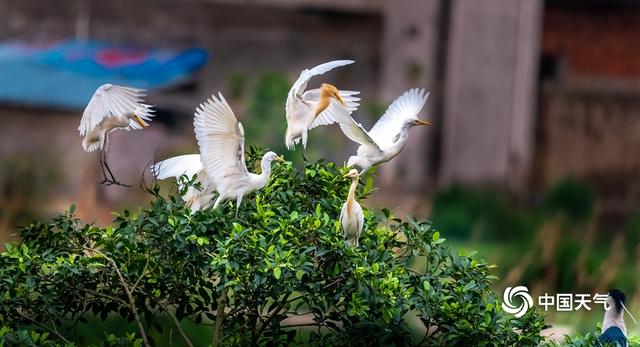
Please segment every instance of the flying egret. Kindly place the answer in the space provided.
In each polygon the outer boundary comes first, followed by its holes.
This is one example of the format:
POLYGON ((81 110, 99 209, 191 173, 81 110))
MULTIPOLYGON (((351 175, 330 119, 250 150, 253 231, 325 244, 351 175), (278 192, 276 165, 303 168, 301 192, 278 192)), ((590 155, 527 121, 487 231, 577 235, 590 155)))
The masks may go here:
POLYGON ((358 185, 359 177, 358 170, 352 169, 343 177, 347 178, 351 178, 352 181, 346 201, 343 205, 340 216, 340 222, 343 230, 343 234, 349 244, 358 247, 358 240, 363 230, 364 220, 363 210, 355 198, 355 192, 358 185))
POLYGON ((351 140, 360 144, 356 154, 348 159, 347 166, 351 167, 355 165, 361 168, 361 175, 368 170, 371 166, 386 162, 397 156, 404 147, 408 138, 408 129, 417 125, 431 125, 431 123, 416 118, 426 102, 428 95, 423 89, 411 89, 395 100, 372 128, 368 132, 350 116, 345 112, 338 112, 341 105, 334 103, 337 107, 331 107, 329 116, 339 122, 341 130, 351 140))
POLYGON ((201 161, 206 172, 209 186, 214 186, 219 194, 212 208, 217 208, 221 202, 227 199, 236 199, 236 219, 238 215, 239 209, 243 196, 248 194, 265 186, 268 182, 271 172, 271 164, 273 160, 284 161, 272 151, 265 153, 261 162, 261 175, 248 172, 245 161, 244 150, 244 131, 241 123, 236 118, 231 108, 222 95, 218 92, 218 98, 212 95, 210 99, 200 105, 196 110, 194 122, 196 137, 200 150, 201 161))
POLYGON ((610 291, 606 301, 606 309, 602 325, 602 332, 597 341, 602 345, 604 343, 614 344, 618 346, 625 347, 628 345, 627 338, 627 332, 623 317, 624 315, 624 311, 627 311, 632 319, 636 322, 634 317, 630 314, 625 305, 625 295, 619 289, 614 289, 610 291))
POLYGON ((148 122, 153 116, 151 106, 144 103, 144 90, 109 84, 104 84, 97 89, 85 109, 78 130, 83 138, 82 145, 85 151, 90 152, 100 149, 100 163, 104 180, 100 183, 108 185, 114 184, 126 186, 116 180, 106 161, 106 153, 108 146, 109 134, 118 129, 132 130, 145 128, 149 126, 148 122), (111 178, 107 178, 107 172, 111 178))
MULTIPOLYGON (((212 187, 208 181, 206 173, 202 164, 200 154, 189 154, 169 158, 154 164, 151 169, 154 175, 158 179, 165 179, 173 177, 177 179, 184 175, 190 179, 195 175, 194 185, 189 186, 182 197, 185 202, 185 206, 189 208, 194 212, 201 209, 207 208, 214 196, 213 192, 216 187, 212 187), (197 183, 199 187, 195 186, 197 183)), ((181 191, 183 187, 181 182, 178 182, 181 191)))
POLYGON ((298 142, 302 141, 303 148, 306 148, 308 130, 320 125, 324 125, 331 124, 335 122, 324 110, 331 107, 330 99, 334 98, 344 105, 349 112, 353 112, 359 105, 358 101, 360 100, 356 95, 360 92, 339 90, 334 86, 329 84, 323 83, 319 89, 314 89, 305 91, 308 81, 314 76, 323 74, 337 67, 348 65, 355 62, 352 60, 335 60, 318 65, 310 69, 303 70, 298 78, 293 85, 288 94, 285 110, 286 112, 287 128, 285 138, 285 143, 288 149, 293 149, 298 142))

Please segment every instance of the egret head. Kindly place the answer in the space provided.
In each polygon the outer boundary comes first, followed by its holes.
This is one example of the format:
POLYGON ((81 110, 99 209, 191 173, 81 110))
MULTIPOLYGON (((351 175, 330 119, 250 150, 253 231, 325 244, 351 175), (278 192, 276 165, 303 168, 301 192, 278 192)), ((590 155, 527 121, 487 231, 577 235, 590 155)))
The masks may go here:
POLYGON ((284 160, 284 159, 278 156, 275 152, 271 151, 270 151, 266 153, 265 154, 263 157, 263 161, 271 162, 275 160, 275 161, 279 162, 283 162, 284 160))
POLYGON ((624 293, 617 289, 613 289, 608 293, 609 297, 607 301, 609 301, 609 305, 613 305, 614 306, 617 313, 618 313, 622 312, 625 302, 626 298, 624 293))
POLYGON ((348 173, 343 176, 346 178, 351 178, 352 180, 355 179, 359 179, 359 175, 358 170, 354 169, 351 169, 348 173))
POLYGON ((330 84, 324 83, 321 86, 321 95, 325 97, 332 97, 339 101, 342 105, 346 106, 346 102, 344 100, 341 96, 339 90, 334 86, 330 84))

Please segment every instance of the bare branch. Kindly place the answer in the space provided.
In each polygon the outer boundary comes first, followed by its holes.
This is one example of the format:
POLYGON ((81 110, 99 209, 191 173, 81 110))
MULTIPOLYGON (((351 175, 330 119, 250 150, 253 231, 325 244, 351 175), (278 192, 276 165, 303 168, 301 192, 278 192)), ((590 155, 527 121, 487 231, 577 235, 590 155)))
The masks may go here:
POLYGON ((88 251, 91 251, 101 256, 110 262, 116 273, 126 294, 129 301, 128 305, 132 312, 137 323, 143 342, 146 347, 151 347, 143 325, 136 306, 132 293, 117 264, 113 259, 107 256, 103 253, 95 249, 88 249, 88 251))
POLYGON ((220 333, 225 317, 225 309, 227 297, 228 287, 224 288, 218 301, 218 304, 216 310, 216 316, 214 328, 213 332, 212 345, 213 347, 219 346, 221 342, 220 333))

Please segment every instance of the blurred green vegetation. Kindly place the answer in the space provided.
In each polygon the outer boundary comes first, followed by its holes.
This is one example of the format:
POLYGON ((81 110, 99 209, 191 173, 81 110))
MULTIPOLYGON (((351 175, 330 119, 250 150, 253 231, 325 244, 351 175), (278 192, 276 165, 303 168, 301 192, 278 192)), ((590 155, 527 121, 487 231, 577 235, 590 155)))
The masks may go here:
POLYGON ((0 209, 0 241, 6 242, 15 231, 17 226, 26 224, 31 219, 43 217, 42 209, 48 202, 56 186, 62 182, 62 176, 58 169, 53 155, 43 148, 3 158, 0 162, 0 209))
MULTIPOLYGON (((572 178, 567 178, 558 182, 542 195, 541 200, 524 207, 507 194, 493 190, 467 188, 456 186, 437 194, 434 199, 431 219, 457 247, 468 251, 477 250, 479 256, 494 264, 499 264, 497 271, 500 279, 496 284, 496 289, 499 293, 507 286, 526 285, 534 295, 549 293, 605 293, 612 288, 618 288, 627 294, 630 309, 640 309, 637 281, 639 274, 640 244, 640 214, 636 213, 628 217, 621 228, 612 228, 601 223, 595 194, 586 183, 572 178)), ((602 320, 602 310, 571 312, 548 312, 549 322, 569 326, 585 333, 591 330, 595 323, 602 320)))

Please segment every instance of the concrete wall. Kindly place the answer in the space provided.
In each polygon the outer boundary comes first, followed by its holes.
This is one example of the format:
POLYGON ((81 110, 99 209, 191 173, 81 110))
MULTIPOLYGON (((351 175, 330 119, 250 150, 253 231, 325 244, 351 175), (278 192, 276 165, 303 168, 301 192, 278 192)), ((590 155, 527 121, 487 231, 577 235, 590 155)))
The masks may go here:
POLYGON ((467 184, 493 184, 498 187, 520 189, 525 186, 528 179, 532 150, 538 47, 542 8, 542 2, 534 0, 490 0, 486 1, 456 0, 452 5, 446 73, 442 163, 440 174, 440 184, 446 186, 455 182, 467 184))
POLYGON ((638 175, 640 171, 640 136, 640 85, 599 80, 581 80, 568 83, 549 83, 544 86, 542 94, 536 166, 539 188, 547 188, 563 178, 570 176, 588 182, 598 195, 605 213, 622 214, 632 212, 640 208, 640 179, 638 175))

